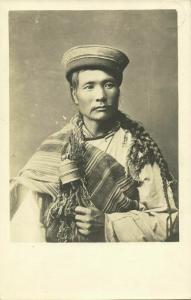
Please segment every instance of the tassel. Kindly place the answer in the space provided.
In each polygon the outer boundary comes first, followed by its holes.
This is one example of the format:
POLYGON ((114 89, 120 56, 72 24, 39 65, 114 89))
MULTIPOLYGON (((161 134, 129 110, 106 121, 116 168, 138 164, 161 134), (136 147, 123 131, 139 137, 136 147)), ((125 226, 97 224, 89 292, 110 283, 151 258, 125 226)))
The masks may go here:
POLYGON ((78 180, 62 185, 61 180, 59 180, 59 190, 58 195, 55 201, 49 207, 47 213, 46 222, 46 226, 48 235, 47 239, 59 242, 65 242, 82 241, 82 239, 78 234, 75 222, 75 208, 78 206, 90 207, 94 206, 90 199, 88 192, 83 181, 82 180, 78 180))

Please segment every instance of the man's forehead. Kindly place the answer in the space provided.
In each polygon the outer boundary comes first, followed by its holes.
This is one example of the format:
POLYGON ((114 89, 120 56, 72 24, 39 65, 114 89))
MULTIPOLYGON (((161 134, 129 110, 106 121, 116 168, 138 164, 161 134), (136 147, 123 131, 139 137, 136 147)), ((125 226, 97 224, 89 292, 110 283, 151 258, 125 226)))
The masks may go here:
POLYGON ((89 82, 93 82, 97 81, 99 82, 107 80, 114 80, 115 82, 115 77, 113 76, 107 72, 99 69, 94 69, 96 70, 80 70, 78 74, 78 79, 79 83, 89 82))

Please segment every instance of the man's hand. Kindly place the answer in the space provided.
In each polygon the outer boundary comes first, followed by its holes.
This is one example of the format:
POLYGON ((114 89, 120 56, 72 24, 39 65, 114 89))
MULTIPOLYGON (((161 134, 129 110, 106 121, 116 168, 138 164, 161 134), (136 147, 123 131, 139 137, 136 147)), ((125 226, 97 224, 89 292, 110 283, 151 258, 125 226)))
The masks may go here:
POLYGON ((77 206, 75 210, 76 216, 75 215, 76 224, 80 233, 85 236, 89 236, 90 234, 95 233, 99 231, 104 233, 105 216, 103 212, 102 212, 96 208, 86 208, 81 206, 77 206))

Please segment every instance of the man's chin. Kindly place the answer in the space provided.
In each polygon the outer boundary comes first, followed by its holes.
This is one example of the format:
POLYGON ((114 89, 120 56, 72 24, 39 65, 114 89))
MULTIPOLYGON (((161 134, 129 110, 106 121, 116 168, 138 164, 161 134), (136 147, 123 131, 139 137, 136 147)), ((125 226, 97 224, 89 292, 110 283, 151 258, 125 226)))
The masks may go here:
POLYGON ((115 114, 115 112, 111 111, 113 112, 109 111, 111 112, 105 111, 94 111, 94 112, 91 116, 93 121, 94 120, 101 121, 105 121, 111 119, 115 114))

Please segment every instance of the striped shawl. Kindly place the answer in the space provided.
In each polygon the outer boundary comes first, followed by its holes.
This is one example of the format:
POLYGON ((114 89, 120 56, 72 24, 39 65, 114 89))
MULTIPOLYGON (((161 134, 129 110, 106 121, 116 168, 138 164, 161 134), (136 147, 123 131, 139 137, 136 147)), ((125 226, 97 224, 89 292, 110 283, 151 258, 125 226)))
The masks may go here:
POLYGON ((87 206, 94 206, 106 213, 121 212, 125 212, 134 209, 138 209, 138 198, 137 181, 132 178, 122 165, 121 165, 112 157, 108 154, 89 144, 85 141, 78 118, 74 117, 63 129, 47 138, 40 146, 32 157, 21 171, 17 177, 12 180, 11 185, 11 215, 13 215, 18 205, 18 196, 17 194, 19 185, 22 185, 33 191, 48 196, 44 198, 44 210, 42 216, 42 221, 46 228, 46 235, 47 241, 60 242, 78 241, 80 240, 76 230, 74 218, 74 210, 77 205, 87 206))

